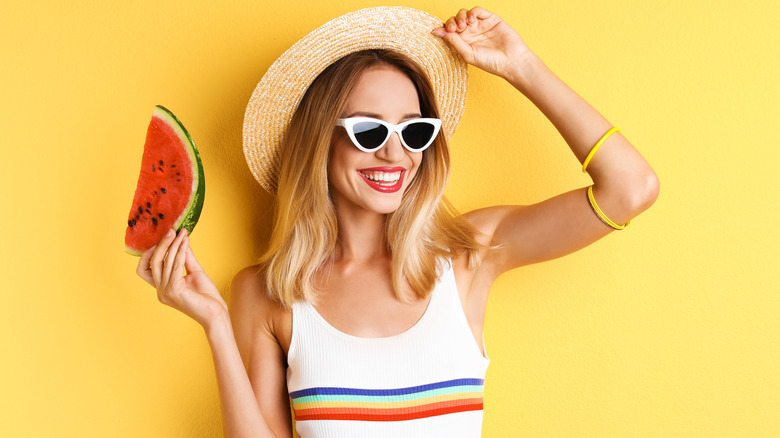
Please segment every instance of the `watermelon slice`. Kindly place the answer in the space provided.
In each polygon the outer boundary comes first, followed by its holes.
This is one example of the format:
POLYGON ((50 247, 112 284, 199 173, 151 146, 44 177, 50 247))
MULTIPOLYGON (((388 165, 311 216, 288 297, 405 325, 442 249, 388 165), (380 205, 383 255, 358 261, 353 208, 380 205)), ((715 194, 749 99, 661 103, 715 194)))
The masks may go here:
POLYGON ((133 202, 128 218, 125 240, 126 252, 132 255, 139 256, 145 251, 157 244, 171 228, 180 229, 185 228, 191 233, 199 218, 202 209, 205 193, 204 171, 198 151, 190 135, 178 119, 167 108, 157 105, 147 131, 142 160, 141 169, 133 202))

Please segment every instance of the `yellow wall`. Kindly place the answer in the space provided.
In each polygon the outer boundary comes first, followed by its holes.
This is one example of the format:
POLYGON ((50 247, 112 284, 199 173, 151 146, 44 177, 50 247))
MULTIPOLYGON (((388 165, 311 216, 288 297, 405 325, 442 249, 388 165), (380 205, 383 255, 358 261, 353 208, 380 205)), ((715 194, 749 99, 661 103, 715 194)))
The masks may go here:
MULTIPOLYGON (((488 309, 486 335, 491 364, 486 391, 485 437, 677 437, 778 436, 780 405, 780 286, 778 270, 780 87, 777 83, 780 5, 774 1, 668 1, 648 2, 555 0, 547 2, 485 1, 484 5, 509 21, 550 67, 617 126, 655 166, 663 184, 658 203, 631 226, 572 256, 506 274, 495 286, 488 309)), ((207 176, 207 199, 202 219, 193 237, 193 248, 217 284, 224 290, 235 271, 256 259, 268 235, 270 198, 254 183, 243 160, 240 134, 244 108, 257 81, 276 56, 305 33, 334 16, 377 2, 228 1, 214 2, 153 2, 45 1, 4 4, 0 16, 0 267, 3 280, 0 313, 0 437, 219 437, 222 432, 213 368, 203 332, 194 322, 157 302, 154 291, 134 275, 136 259, 122 252, 125 221, 134 188, 146 128, 154 105, 163 103, 183 120, 201 150, 207 176)), ((501 80, 473 70, 468 107, 453 143, 455 168, 447 194, 462 211, 498 203, 531 203, 589 182, 549 121, 501 80)), ((411 2, 445 19, 460 6, 444 1, 411 2)))

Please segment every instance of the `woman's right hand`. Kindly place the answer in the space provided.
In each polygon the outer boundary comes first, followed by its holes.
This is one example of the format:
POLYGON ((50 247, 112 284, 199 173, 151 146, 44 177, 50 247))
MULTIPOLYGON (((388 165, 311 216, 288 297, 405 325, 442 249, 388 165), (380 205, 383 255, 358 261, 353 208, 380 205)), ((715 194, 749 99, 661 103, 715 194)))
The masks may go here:
POLYGON ((147 282, 156 288, 159 301, 184 313, 194 319, 205 328, 218 319, 226 317, 228 313, 228 307, 214 284, 197 261, 193 252, 189 245, 189 240, 186 229, 182 229, 177 236, 172 228, 165 237, 154 247, 143 253, 138 264, 137 274, 147 282))

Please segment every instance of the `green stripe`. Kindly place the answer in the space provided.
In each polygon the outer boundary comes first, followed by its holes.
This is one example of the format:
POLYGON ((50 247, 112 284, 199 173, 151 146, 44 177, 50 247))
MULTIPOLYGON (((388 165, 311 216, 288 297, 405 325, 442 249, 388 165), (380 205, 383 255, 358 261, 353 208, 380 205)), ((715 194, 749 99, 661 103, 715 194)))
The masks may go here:
POLYGON ((313 402, 342 401, 382 402, 391 402, 415 400, 434 396, 466 392, 483 392, 484 387, 481 385, 465 385, 461 386, 449 387, 415 393, 390 396, 372 396, 350 395, 317 395, 301 397, 292 400, 294 404, 313 402))

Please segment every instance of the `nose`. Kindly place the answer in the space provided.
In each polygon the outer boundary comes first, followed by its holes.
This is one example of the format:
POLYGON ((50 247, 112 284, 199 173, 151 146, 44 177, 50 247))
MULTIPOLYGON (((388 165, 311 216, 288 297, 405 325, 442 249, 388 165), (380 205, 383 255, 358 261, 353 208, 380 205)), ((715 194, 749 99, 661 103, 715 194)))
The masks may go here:
POLYGON ((390 136, 385 145, 375 152, 376 157, 389 162, 399 162, 404 156, 405 150, 400 140, 399 133, 395 132, 390 134, 390 136))

